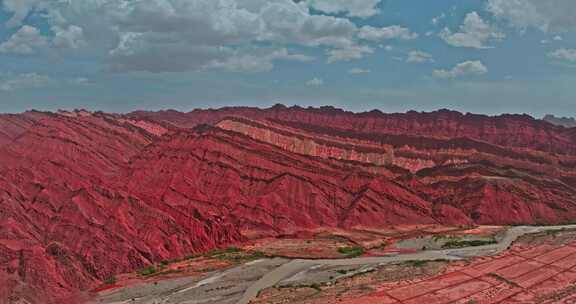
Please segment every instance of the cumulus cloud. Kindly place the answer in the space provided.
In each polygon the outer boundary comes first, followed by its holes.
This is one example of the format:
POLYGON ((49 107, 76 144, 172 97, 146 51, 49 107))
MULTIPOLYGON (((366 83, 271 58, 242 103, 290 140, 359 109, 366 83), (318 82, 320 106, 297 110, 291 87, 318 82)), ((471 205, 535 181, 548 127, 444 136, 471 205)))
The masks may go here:
POLYGON ((44 87, 53 83, 52 79, 44 75, 40 75, 36 73, 28 73, 26 74, 14 75, 7 77, 0 78, 0 91, 13 91, 21 89, 27 89, 44 87))
POLYGON ((317 78, 317 77, 307 81, 306 84, 308 86, 321 86, 325 83, 324 82, 321 78, 317 78))
POLYGON ((494 41, 500 41, 506 36, 495 27, 487 23, 479 16, 477 12, 472 12, 467 14, 462 24, 457 32, 452 32, 450 29, 446 28, 440 33, 440 37, 448 44, 456 47, 479 48, 489 48, 488 43, 494 41))
POLYGON ((536 28, 545 32, 552 31, 564 31, 576 28, 576 1, 570 0, 556 0, 552 1, 534 0, 488 0, 487 10, 497 17, 507 21, 514 27, 523 30, 530 28, 536 28))
MULTIPOLYGON (((112 70, 120 72, 140 71, 159 72, 169 72, 191 70, 201 70, 212 67, 221 68, 224 63, 229 63, 232 70, 269 70, 269 63, 280 58, 258 60, 249 52, 258 45, 272 44, 280 48, 296 45, 331 49, 348 50, 356 44, 358 27, 345 17, 311 14, 310 6, 325 12, 334 10, 352 16, 368 16, 377 12, 376 4, 380 1, 371 0, 334 2, 318 0, 309 2, 288 0, 143 0, 139 1, 109 0, 58 1, 50 0, 5 0, 3 9, 13 15, 10 24, 19 25, 30 13, 43 18, 52 26, 53 46, 59 48, 76 48, 87 46, 94 52, 99 52, 112 70)), ((303 59, 292 56, 288 60, 303 59)))
MULTIPOLYGON (((318 15, 312 15, 307 9, 288 0, 276 0, 266 4, 259 10, 253 12, 258 20, 261 20, 263 28, 259 34, 251 39, 256 40, 262 40, 289 43, 294 43, 311 46, 326 46, 339 47, 352 44, 353 36, 357 30, 356 25, 347 19, 330 16, 318 15)), ((236 0, 239 4, 243 1, 236 0)))
POLYGON ((406 62, 411 63, 417 63, 434 62, 433 56, 431 54, 421 51, 416 50, 414 51, 410 51, 406 59, 406 62))
POLYGON ((210 64, 207 68, 217 68, 235 72, 264 72, 272 70, 274 66, 273 63, 276 60, 282 60, 304 62, 308 62, 314 60, 314 58, 306 55, 289 53, 287 49, 281 49, 277 50, 274 50, 267 53, 260 50, 254 50, 251 52, 242 51, 240 55, 231 56, 222 61, 216 61, 210 64))
POLYGON ((349 74, 362 74, 369 73, 372 72, 368 69, 357 68, 353 68, 348 71, 349 74))
POLYGON ((46 38, 41 34, 37 28, 28 25, 24 25, 6 41, 0 44, 0 53, 27 54, 31 54, 35 52, 39 48, 46 46, 48 42, 46 38))
POLYGON ((312 0, 308 0, 306 3, 311 7, 317 10, 321 11, 325 13, 332 14, 344 13, 348 16, 355 17, 370 17, 375 15, 379 13, 377 6, 382 0, 312 0))
POLYGON ((363 26, 359 31, 357 36, 361 39, 371 41, 380 41, 393 39, 408 40, 412 40, 418 38, 418 34, 412 32, 407 28, 396 25, 392 26, 379 28, 370 26, 363 26))
POLYGON ((44 35, 35 27, 27 25, 23 25, 7 40, 0 44, 0 52, 24 55, 29 55, 35 53, 40 49, 45 49, 49 47, 54 47, 60 49, 74 49, 79 48, 85 45, 83 30, 79 26, 71 25, 64 27, 55 26, 51 28, 55 36, 49 37, 44 35))
POLYGON ((58 26, 53 27, 54 37, 52 41, 53 45, 58 48, 63 48, 76 49, 81 47, 85 45, 83 29, 80 27, 74 25, 70 25, 64 29, 58 26))
POLYGON ((435 70, 433 73, 433 77, 441 79, 451 79, 468 76, 481 75, 488 73, 488 68, 480 61, 466 61, 456 65, 456 66, 451 69, 447 70, 442 69, 440 70, 435 70))
MULTIPOLYGON (((265 71, 277 60, 283 60, 275 57, 255 58, 253 49, 272 45, 278 49, 300 46, 319 48, 326 52, 329 62, 358 59, 373 52, 372 47, 361 44, 390 39, 414 40, 418 35, 403 27, 393 26, 382 28, 368 27, 360 28, 347 17, 367 17, 378 13, 378 4, 382 0, 304 0, 300 1, 288 0, 141 0, 137 1, 115 0, 86 0, 78 1, 60 0, 4 0, 2 8, 13 17, 7 23, 18 27, 31 15, 45 20, 53 30, 44 37, 54 49, 75 49, 86 47, 106 64, 110 70, 118 72, 144 71, 157 73, 202 70, 213 68, 221 69, 228 63, 228 70, 265 71), (312 8, 325 14, 312 13, 312 8)), ((30 52, 31 47, 20 47, 19 52, 30 52)), ((288 60, 303 59, 291 56, 288 60)), ((7 45, 6 49, 16 47, 7 45)))
POLYGON ((571 49, 561 48, 563 49, 558 49, 548 53, 548 57, 552 58, 557 60, 564 61, 571 63, 576 63, 576 49, 571 49))
POLYGON ((367 46, 359 45, 353 45, 348 47, 340 49, 333 49, 327 52, 329 56, 328 59, 328 63, 333 63, 339 61, 348 61, 363 58, 367 54, 371 54, 374 52, 373 48, 367 46))

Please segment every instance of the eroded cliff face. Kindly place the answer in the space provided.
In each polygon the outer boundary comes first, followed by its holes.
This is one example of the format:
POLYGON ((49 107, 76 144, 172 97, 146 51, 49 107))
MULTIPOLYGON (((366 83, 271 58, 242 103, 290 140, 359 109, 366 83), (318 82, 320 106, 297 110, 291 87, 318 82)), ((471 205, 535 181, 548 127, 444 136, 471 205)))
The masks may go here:
MULTIPOLYGON (((182 256, 194 252, 200 252, 224 243, 233 242, 242 238, 236 228, 217 223, 212 217, 183 217, 180 211, 169 209, 161 203, 143 200, 123 189, 126 181, 117 178, 128 168, 129 160, 157 138, 155 134, 129 124, 118 122, 114 117, 105 115, 61 115, 43 113, 35 114, 33 122, 0 147, 0 286, 0 301, 21 299, 33 303, 80 303, 75 292, 87 290, 96 283, 118 273, 133 271, 160 259, 182 256)), ((8 117, 8 123, 14 124, 14 117, 8 117)), ((20 119, 27 122, 30 118, 26 116, 20 119)))
POLYGON ((0 115, 0 299, 23 299, 32 303, 78 303, 77 292, 86 290, 113 274, 135 270, 151 263, 242 241, 245 235, 278 235, 305 228, 328 227, 377 227, 402 224, 497 224, 560 223, 576 220, 576 130, 556 127, 524 116, 489 117, 444 111, 432 113, 383 114, 378 112, 355 114, 331 108, 313 109, 275 107, 270 109, 232 108, 210 111, 110 114, 81 111, 54 113, 28 112, 21 115, 0 115))
POLYGON ((224 119, 215 125, 220 128, 240 133, 256 140, 271 144, 289 152, 327 159, 332 159, 359 162, 373 165, 377 167, 396 167, 415 173, 424 169, 445 166, 454 166, 485 162, 490 162, 500 166, 508 166, 558 175, 565 173, 570 174, 571 165, 562 162, 575 157, 546 153, 534 150, 494 145, 466 138, 446 139, 438 139, 407 135, 385 135, 366 133, 359 133, 354 131, 274 120, 258 121, 236 117, 224 119))
MULTIPOLYGON (((447 141, 447 147, 434 145, 435 151, 429 143, 411 145, 412 154, 401 157, 417 163, 419 155, 447 154, 435 161, 435 166, 412 173, 409 169, 395 165, 393 160, 383 165, 375 164, 369 159, 351 160, 341 156, 354 154, 348 151, 337 157, 297 146, 301 144, 315 147, 310 142, 306 143, 309 132, 274 128, 270 123, 244 122, 240 125, 238 119, 222 121, 218 128, 204 127, 191 131, 182 131, 165 138, 140 156, 145 158, 135 160, 132 180, 137 181, 130 190, 157 201, 169 196, 172 202, 195 202, 245 231, 253 229, 281 233, 300 228, 312 228, 322 226, 378 226, 407 223, 486 224, 560 223, 576 216, 574 187, 565 182, 574 176, 574 169, 553 163, 554 156, 517 158, 518 154, 500 147, 478 147, 473 150, 468 149, 469 141, 447 141)), ((365 139, 336 137, 330 134, 319 134, 317 141, 330 147, 362 149, 370 146, 365 139)))
POLYGON ((231 118, 219 122, 216 126, 223 129, 237 132, 248 136, 254 139, 274 145, 289 152, 295 153, 328 159, 333 159, 355 161, 382 166, 392 164, 394 158, 391 146, 384 144, 379 144, 366 141, 333 137, 327 134, 314 134, 301 130, 293 129, 268 122, 258 122, 240 118, 231 118))
POLYGON ((568 129, 553 125, 547 122, 535 119, 527 115, 509 115, 491 116, 472 114, 463 114, 455 111, 443 110, 427 113, 415 112, 388 114, 377 110, 363 113, 354 113, 331 107, 309 108, 304 108, 296 106, 287 108, 281 104, 270 108, 264 109, 245 107, 234 107, 205 110, 196 110, 186 113, 174 111, 147 112, 143 111, 135 112, 127 116, 168 123, 181 128, 190 128, 202 124, 214 124, 228 117, 242 117, 257 120, 265 120, 272 119, 296 124, 309 125, 328 128, 343 129, 361 133, 387 135, 409 135, 440 139, 467 138, 496 145, 572 155, 576 154, 576 144, 574 140, 574 128, 568 129))
MULTIPOLYGON (((153 200, 169 199, 170 204, 192 204, 201 206, 225 221, 231 221, 243 230, 258 229, 275 233, 283 233, 301 228, 314 228, 322 226, 349 227, 356 225, 377 226, 406 223, 437 223, 432 213, 432 206, 404 187, 380 175, 369 174, 372 166, 335 159, 325 159, 289 152, 283 149, 237 133, 210 127, 206 129, 189 132, 183 131, 166 138, 149 149, 133 162, 130 187, 130 191, 153 200)), ((465 215, 455 221, 470 223, 465 215)))

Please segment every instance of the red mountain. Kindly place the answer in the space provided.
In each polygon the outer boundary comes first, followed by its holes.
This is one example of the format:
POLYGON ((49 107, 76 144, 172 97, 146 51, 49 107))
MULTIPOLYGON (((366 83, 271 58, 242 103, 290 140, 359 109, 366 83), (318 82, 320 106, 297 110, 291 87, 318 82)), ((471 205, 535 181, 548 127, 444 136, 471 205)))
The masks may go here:
POLYGON ((282 105, 277 105, 267 109, 242 107, 236 108, 232 107, 215 110, 195 110, 187 113, 183 113, 171 110, 156 112, 135 112, 128 115, 133 117, 167 123, 182 128, 190 128, 200 124, 213 124, 227 117, 237 116, 255 119, 272 119, 324 127, 351 130, 358 132, 380 134, 413 135, 435 138, 454 138, 465 137, 507 147, 529 148, 535 150, 574 155, 576 148, 574 136, 574 128, 569 129, 553 125, 547 122, 533 118, 527 115, 512 115, 490 116, 474 114, 463 114, 455 111, 443 110, 427 113, 421 113, 413 111, 406 113, 386 114, 376 110, 357 114, 328 106, 319 108, 303 108, 296 106, 288 108, 282 105))
POLYGON ((80 111, 53 113, 30 112, 0 117, 0 303, 22 298, 30 303, 62 303, 79 301, 71 296, 114 274, 138 269, 150 263, 241 241, 247 236, 280 234, 304 228, 370 226, 423 223, 470 224, 562 223, 576 219, 576 129, 563 128, 523 115, 486 116, 446 111, 427 113, 385 114, 378 111, 357 114, 329 107, 307 108, 276 106, 268 109, 246 108, 226 108, 218 110, 139 112, 121 115, 80 111))
MULTIPOLYGON (((128 192, 124 185, 128 182, 120 178, 129 168, 129 161, 158 138, 145 130, 134 126, 115 117, 103 114, 66 116, 48 113, 28 113, 17 119, 12 116, 3 117, 2 125, 14 124, 23 127, 10 133, 13 137, 0 147, 0 304, 21 298, 32 303, 63 303, 78 303, 70 297, 72 291, 85 290, 98 281, 117 273, 131 271, 170 256, 182 256, 191 252, 205 250, 220 244, 236 241, 242 238, 236 229, 205 214, 190 216, 182 210, 154 201, 147 201, 128 192)), ((195 212, 194 207, 188 207, 185 212, 195 212)))

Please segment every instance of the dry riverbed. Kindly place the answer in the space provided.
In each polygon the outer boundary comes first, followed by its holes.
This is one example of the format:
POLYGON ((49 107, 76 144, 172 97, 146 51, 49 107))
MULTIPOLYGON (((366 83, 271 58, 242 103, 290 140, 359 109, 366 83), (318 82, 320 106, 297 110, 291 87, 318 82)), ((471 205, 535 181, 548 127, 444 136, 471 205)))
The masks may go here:
MULTIPOLYGON (((246 247, 251 251, 234 252, 237 256, 216 257, 220 262, 224 261, 228 264, 212 271, 195 273, 191 276, 184 273, 168 274, 168 278, 161 276, 131 282, 122 287, 99 291, 93 303, 114 304, 128 303, 151 304, 164 304, 177 303, 188 304, 237 303, 241 304, 254 303, 330 303, 333 299, 354 301, 365 296, 378 297, 380 291, 396 286, 400 289, 407 282, 424 282, 432 278, 453 272, 453 269, 464 266, 471 261, 475 262, 506 255, 505 251, 518 238, 534 233, 543 233, 545 237, 554 235, 550 231, 555 231, 563 227, 513 227, 504 232, 483 234, 479 236, 459 237, 452 230, 447 238, 439 243, 437 250, 422 250, 407 254, 389 252, 381 256, 370 255, 370 248, 359 247, 360 243, 349 237, 343 237, 341 232, 338 238, 331 237, 320 241, 331 245, 329 251, 336 254, 327 260, 315 255, 312 259, 265 258, 268 247, 277 251, 287 249, 294 251, 297 247, 291 242, 297 239, 285 238, 278 244, 254 243, 246 247), (337 259, 333 257, 348 257, 337 259)), ((386 303, 391 298, 390 303, 405 303, 396 301, 386 293, 382 293, 380 303, 386 303)), ((315 237, 304 241, 313 250, 315 237)), ((364 238, 367 243, 376 244, 369 238, 364 238)), ((352 303, 375 303, 368 300, 352 303)), ((481 288, 484 283, 479 283, 474 288, 481 288)), ((576 228, 576 226, 567 226, 563 228, 576 228)), ((421 233, 415 237, 423 239, 421 233)), ((437 241, 445 237, 437 237, 437 241)), ((456 280, 464 278, 456 276, 456 280)))

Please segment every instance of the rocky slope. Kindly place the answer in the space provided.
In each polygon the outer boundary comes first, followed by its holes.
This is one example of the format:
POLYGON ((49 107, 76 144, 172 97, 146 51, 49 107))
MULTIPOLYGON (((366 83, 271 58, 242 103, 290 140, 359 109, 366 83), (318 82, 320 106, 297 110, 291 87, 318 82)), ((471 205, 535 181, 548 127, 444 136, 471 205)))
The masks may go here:
MULTIPOLYGON (((47 113, 33 114, 34 120, 26 130, 0 148, 0 287, 0 303, 10 303, 19 299, 27 303, 78 303, 73 291, 86 290, 95 284, 117 273, 132 271, 159 260, 206 250, 220 244, 232 242, 241 238, 237 230, 208 217, 183 217, 180 211, 153 201, 146 201, 124 190, 125 181, 116 178, 129 167, 129 160, 157 138, 143 129, 119 122, 113 116, 95 115, 72 117, 47 113)), ((14 123, 15 119, 10 116, 2 122, 6 124, 14 123)), ((30 118, 25 114, 21 120, 29 122, 30 118)))
POLYGON ((576 129, 565 129, 527 116, 507 115, 492 117, 445 111, 429 113, 384 114, 378 111, 356 114, 328 107, 317 109, 276 106, 270 109, 229 108, 181 113, 175 111, 139 112, 123 115, 79 111, 53 113, 31 112, 0 117, 0 303, 13 303, 19 299, 29 303, 78 303, 77 291, 85 291, 114 274, 135 270, 151 263, 241 241, 249 237, 274 236, 305 228, 328 227, 380 227, 389 225, 438 223, 456 225, 473 224, 561 223, 576 220, 576 129))
MULTIPOLYGON (((384 176, 430 202, 431 210, 442 210, 441 214, 434 214, 439 222, 464 223, 468 221, 483 224, 497 224, 544 223, 568 221, 576 215, 573 206, 576 198, 574 190, 574 164, 569 161, 575 159, 570 156, 550 154, 527 150, 498 146, 466 138, 446 139, 436 139, 399 135, 383 136, 298 124, 299 128, 295 128, 293 123, 271 122, 261 123, 245 119, 234 118, 224 120, 216 125, 220 128, 238 132, 288 151, 323 159, 360 163, 356 169, 375 178, 384 176), (451 214, 462 214, 466 216, 445 216, 447 211, 451 214), (497 215, 494 210, 502 211, 497 215)), ((367 180, 359 188, 370 184, 367 180)))

